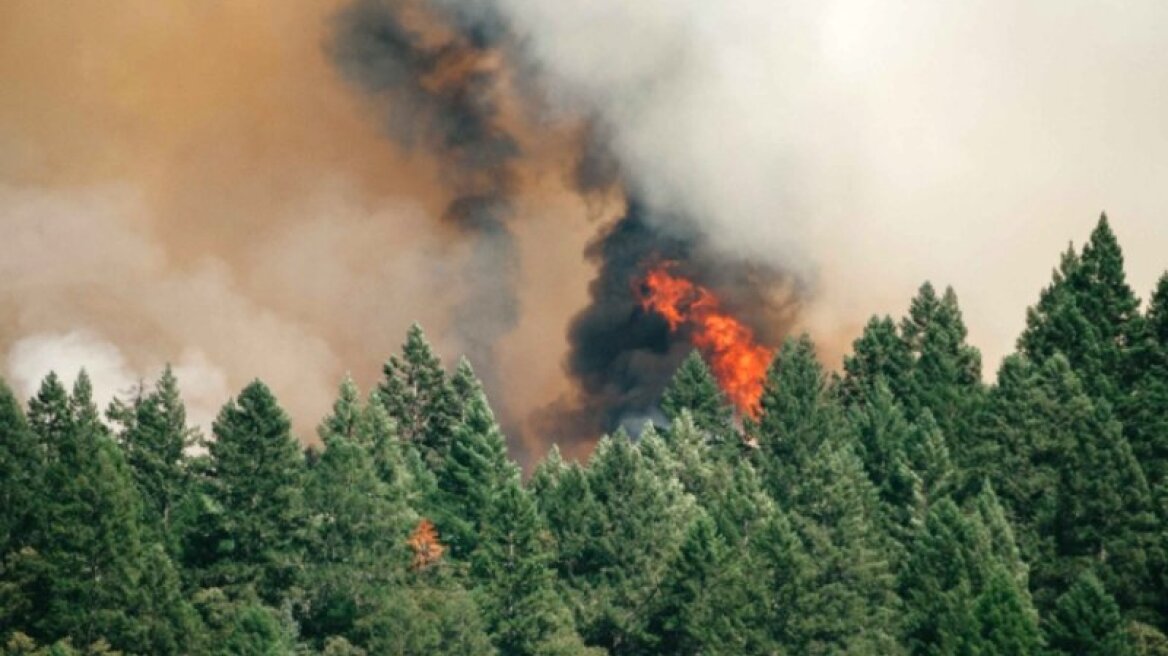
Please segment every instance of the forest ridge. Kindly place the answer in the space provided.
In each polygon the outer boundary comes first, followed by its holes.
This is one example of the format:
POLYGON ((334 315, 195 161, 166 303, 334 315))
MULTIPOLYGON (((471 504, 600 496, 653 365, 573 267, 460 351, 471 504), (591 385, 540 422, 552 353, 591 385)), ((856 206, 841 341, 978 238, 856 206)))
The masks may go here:
POLYGON ((0 383, 0 650, 6 654, 357 654, 649 655, 834 654, 1168 655, 1168 273, 1144 304, 1126 282, 1121 248, 1104 215, 1083 247, 1065 252, 992 385, 983 382, 980 353, 969 345, 956 294, 923 284, 904 318, 872 317, 837 375, 823 370, 809 336, 788 339, 768 369, 757 420, 739 421, 697 353, 683 362, 660 402, 669 425, 603 437, 586 463, 566 462, 554 448, 524 481, 468 362, 447 373, 416 325, 367 398, 347 379, 319 429, 322 447, 303 450, 276 398, 260 380, 251 383, 221 409, 208 441, 189 426, 173 372, 99 412, 84 371, 70 390, 52 373, 25 406, 0 383))

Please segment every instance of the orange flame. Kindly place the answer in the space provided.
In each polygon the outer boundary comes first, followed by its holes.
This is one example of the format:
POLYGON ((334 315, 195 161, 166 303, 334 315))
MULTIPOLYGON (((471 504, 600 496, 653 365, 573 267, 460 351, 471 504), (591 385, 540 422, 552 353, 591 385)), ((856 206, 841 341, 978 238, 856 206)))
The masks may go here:
POLYGON ((703 353, 720 385, 727 396, 743 414, 753 417, 757 415, 766 371, 774 355, 772 350, 758 343, 752 330, 721 309, 719 300, 711 291, 671 272, 672 263, 666 262, 653 268, 643 280, 639 290, 641 307, 662 316, 674 332, 685 323, 693 327, 692 342, 703 353))

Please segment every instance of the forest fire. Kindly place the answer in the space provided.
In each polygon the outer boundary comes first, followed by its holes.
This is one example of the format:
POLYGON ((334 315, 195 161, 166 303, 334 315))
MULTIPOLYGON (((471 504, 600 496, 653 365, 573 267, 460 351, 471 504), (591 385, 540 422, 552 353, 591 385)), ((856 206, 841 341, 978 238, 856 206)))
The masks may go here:
POLYGON ((672 272, 673 262, 664 262, 654 267, 641 282, 638 291, 641 307, 660 315, 674 332, 684 325, 692 326, 691 342, 702 352, 724 392, 742 414, 753 417, 757 414, 766 370, 774 354, 772 350, 757 342, 753 330, 723 310, 719 299, 710 290, 672 272))

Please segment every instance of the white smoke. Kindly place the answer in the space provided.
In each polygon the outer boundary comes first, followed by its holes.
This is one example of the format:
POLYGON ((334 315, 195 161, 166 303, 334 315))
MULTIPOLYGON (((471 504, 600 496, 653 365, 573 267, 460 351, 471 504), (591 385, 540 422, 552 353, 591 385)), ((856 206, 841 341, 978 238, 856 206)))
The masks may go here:
MULTIPOLYGON (((5 359, 5 373, 19 395, 26 399, 34 395, 45 377, 51 372, 56 372, 66 386, 70 388, 83 368, 92 381, 95 402, 102 411, 114 398, 128 398, 140 384, 150 385, 162 374, 163 364, 141 371, 132 368, 119 348, 91 331, 79 329, 64 333, 31 335, 18 340, 11 346, 5 359)), ((231 395, 224 373, 209 362, 204 354, 196 350, 187 350, 172 367, 180 383, 190 423, 209 435, 211 424, 219 408, 231 395)))
POLYGON ((612 149, 637 187, 658 205, 681 209, 703 223, 714 240, 731 253, 767 258, 818 282, 818 304, 809 320, 818 338, 852 337, 869 313, 901 313, 922 280, 956 286, 974 336, 993 358, 1008 349, 1066 241, 1085 237, 1101 209, 1107 209, 1126 248, 1134 286, 1146 291, 1166 264, 1168 193, 1164 152, 1168 151, 1168 4, 1152 0, 1112 3, 1051 0, 1024 3, 843 0, 810 3, 784 0, 561 0, 484 0, 508 16, 522 45, 549 82, 548 102, 564 111, 596 113, 613 133, 612 149))

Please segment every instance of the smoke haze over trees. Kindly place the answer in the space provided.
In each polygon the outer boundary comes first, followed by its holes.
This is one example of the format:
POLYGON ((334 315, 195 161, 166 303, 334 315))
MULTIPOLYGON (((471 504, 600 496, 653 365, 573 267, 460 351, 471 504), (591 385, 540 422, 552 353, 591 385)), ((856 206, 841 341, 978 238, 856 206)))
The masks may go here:
MULTIPOLYGON (((0 5, 0 316, 0 368, 21 395, 30 397, 47 371, 86 364, 100 404, 172 361, 193 421, 207 431, 224 401, 258 375, 272 387, 302 437, 329 407, 335 382, 349 370, 364 389, 376 385, 381 359, 418 320, 443 357, 470 354, 516 451, 537 459, 555 423, 588 406, 637 423, 683 353, 684 336, 608 356, 587 338, 612 332, 611 308, 628 307, 628 298, 590 296, 590 285, 627 263, 604 263, 598 243, 630 216, 662 244, 679 238, 705 257, 690 263, 695 281, 741 299, 734 309, 773 350, 787 332, 811 331, 825 360, 838 362, 870 314, 893 314, 924 278, 962 288, 967 327, 991 375, 1025 322, 1017 309, 1045 278, 1047 249, 1088 230, 1093 208, 1114 211, 1134 287, 1152 286, 1168 239, 1168 198, 1159 154, 1168 148, 1168 46, 1162 36, 1168 9, 1156 0, 1131 0, 1120 12, 1105 4, 998 0, 970 5, 909 2, 890 9, 866 0, 820 2, 662 0, 317 0, 203 4, 125 0, 113 8, 86 1, 62 11, 52 3, 17 0, 0 5), (752 284, 713 277, 721 269, 752 272, 752 284)), ((587 435, 564 451, 583 456, 613 418, 558 426, 587 435)), ((636 333, 654 320, 630 315, 636 333)))
POLYGON ((319 445, 303 450, 276 395, 259 379, 245 386, 217 415, 209 439, 190 426, 175 370, 129 392, 100 413, 86 371, 70 383, 50 373, 26 403, 0 382, 0 651, 6 654, 615 654, 1163 654, 1168 647, 1168 430, 1168 271, 1143 303, 1126 279, 1123 252, 1105 216, 1081 248, 1068 249, 1027 315, 1025 331, 991 383, 982 383, 980 352, 966 340, 965 315, 954 291, 923 284, 902 318, 873 317, 846 357, 841 375, 826 371, 809 336, 787 338, 766 374, 757 417, 741 419, 698 354, 685 356, 653 405, 657 419, 632 440, 622 429, 604 437, 584 462, 566 459, 554 445, 524 480, 470 362, 446 368, 416 325, 367 397, 346 377, 318 429, 319 445))

